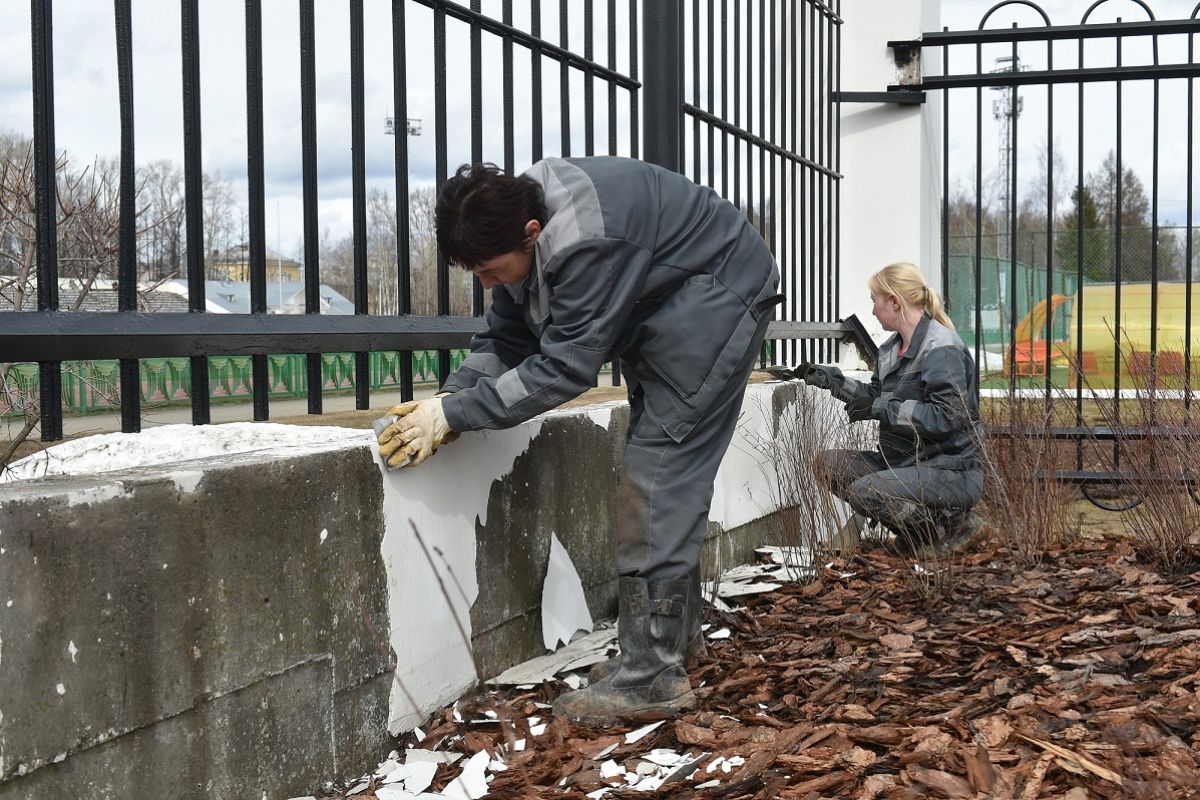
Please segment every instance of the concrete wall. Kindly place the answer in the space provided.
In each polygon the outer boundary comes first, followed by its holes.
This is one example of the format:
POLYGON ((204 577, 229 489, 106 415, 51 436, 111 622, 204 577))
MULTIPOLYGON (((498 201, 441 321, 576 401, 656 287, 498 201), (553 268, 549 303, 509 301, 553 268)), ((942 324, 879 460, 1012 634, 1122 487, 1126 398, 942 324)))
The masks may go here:
MULTIPOLYGON (((360 774, 389 749, 389 733, 416 725, 431 710, 467 691, 475 681, 474 656, 486 676, 541 653, 540 596, 552 531, 562 541, 580 573, 594 617, 615 611, 611 542, 620 455, 628 413, 624 402, 546 415, 510 431, 467 434, 419 469, 383 474, 373 457, 370 433, 331 429, 330 440, 270 449, 270 431, 287 426, 256 426, 257 451, 73 477, 41 478, 0 486, 0 800, 73 797, 274 798, 309 793, 326 780, 360 774), (452 612, 472 643, 469 653, 452 612)), ((711 571, 740 562, 763 540, 777 503, 762 446, 795 396, 795 385, 751 386, 738 433, 718 476, 705 559, 711 571)), ((175 435, 221 437, 234 426, 176 431, 175 435)), ((141 434, 148 447, 172 432, 141 434)))
MULTIPOLYGON (((905 260, 919 265, 934 286, 940 286, 941 128, 941 100, 938 92, 930 92, 923 106, 847 103, 841 106, 841 223, 840 315, 857 314, 873 333, 881 332, 870 313, 867 278, 885 265, 905 260)), ((887 41, 917 39, 923 31, 939 30, 939 0, 858 0, 843 5, 841 90, 846 91, 885 91, 888 85, 901 82, 887 41)), ((922 69, 927 75, 940 73, 939 52, 928 51, 922 69)))

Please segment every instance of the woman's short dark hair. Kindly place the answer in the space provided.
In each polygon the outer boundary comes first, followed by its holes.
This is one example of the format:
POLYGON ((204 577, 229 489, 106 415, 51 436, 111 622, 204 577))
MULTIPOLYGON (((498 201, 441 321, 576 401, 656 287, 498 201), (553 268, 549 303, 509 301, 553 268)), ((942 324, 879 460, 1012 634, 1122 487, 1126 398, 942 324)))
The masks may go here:
POLYGON ((542 187, 532 177, 507 175, 493 163, 465 164, 445 183, 438 196, 435 212, 436 242, 447 261, 469 270, 482 262, 518 249, 526 238, 524 227, 529 220, 537 219, 544 227, 547 215, 542 187))

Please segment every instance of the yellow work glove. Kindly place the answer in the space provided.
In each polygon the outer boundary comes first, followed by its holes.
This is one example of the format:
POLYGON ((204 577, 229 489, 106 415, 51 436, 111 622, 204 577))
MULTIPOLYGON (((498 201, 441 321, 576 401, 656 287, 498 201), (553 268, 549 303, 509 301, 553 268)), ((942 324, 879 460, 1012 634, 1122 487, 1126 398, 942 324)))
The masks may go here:
POLYGON ((391 409, 388 414, 398 418, 379 435, 380 453, 390 467, 419 465, 436 451, 440 446, 457 438, 458 434, 450 429, 442 409, 442 394, 429 399, 403 403, 391 409))

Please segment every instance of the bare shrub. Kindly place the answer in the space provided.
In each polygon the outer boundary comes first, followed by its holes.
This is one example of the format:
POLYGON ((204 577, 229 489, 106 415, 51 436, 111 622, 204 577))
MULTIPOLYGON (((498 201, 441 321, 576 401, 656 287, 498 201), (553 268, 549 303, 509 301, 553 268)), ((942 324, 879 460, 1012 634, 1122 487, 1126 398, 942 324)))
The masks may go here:
POLYGON ((979 511, 998 536, 1000 542, 1010 547, 1020 562, 1027 565, 1039 564, 1047 548, 1070 539, 1069 504, 1075 489, 1054 479, 1054 472, 1060 467, 1061 449, 1057 447, 1053 429, 1055 423, 1054 398, 1025 397, 1013 392, 1005 397, 991 401, 988 407, 988 430, 980 449, 985 478, 983 498, 979 511))
POLYGON ((1200 445, 1200 416, 1194 406, 1176 392, 1159 389, 1152 365, 1149 374, 1132 376, 1134 398, 1115 398, 1097 403, 1102 423, 1112 431, 1113 443, 1106 447, 1096 446, 1101 467, 1122 477, 1137 497, 1120 517, 1123 527, 1132 540, 1139 557, 1159 570, 1175 573, 1191 571, 1200 563, 1200 482, 1200 470, 1196 466, 1200 445))
POLYGON ((788 559, 790 569, 796 571, 796 579, 811 577, 813 562, 836 554, 851 555, 858 543, 856 537, 847 534, 852 511, 816 479, 815 468, 818 455, 829 448, 874 449, 873 426, 849 425, 842 404, 825 391, 794 382, 794 395, 776 393, 772 409, 762 409, 770 424, 771 434, 751 443, 761 455, 773 506, 779 510, 768 518, 774 540, 796 556, 788 559))

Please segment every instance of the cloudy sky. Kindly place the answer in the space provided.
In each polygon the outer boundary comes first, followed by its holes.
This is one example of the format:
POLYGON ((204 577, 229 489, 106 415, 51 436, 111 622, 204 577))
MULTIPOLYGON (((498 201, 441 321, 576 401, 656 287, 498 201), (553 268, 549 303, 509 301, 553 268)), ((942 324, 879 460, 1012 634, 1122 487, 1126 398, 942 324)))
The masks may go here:
MULTIPOLYGON (((1045 195, 1045 183, 1036 179, 1045 173, 1038 160, 1052 140, 1055 158, 1064 162, 1056 181, 1061 189, 1059 212, 1066 211, 1078 176, 1079 84, 1065 84, 1053 88, 1053 140, 1049 128, 1050 93, 1045 86, 1022 88, 1017 138, 1019 191, 1022 196, 1045 195)), ((984 173, 996 175, 1001 162, 1003 122, 994 115, 995 106, 1009 107, 1006 92, 986 89, 982 92, 982 124, 977 127, 976 89, 951 90, 948 100, 952 136, 948 157, 953 183, 973 194, 977 129, 981 131, 984 173)), ((1160 81, 1159 110, 1159 219, 1165 223, 1186 224, 1187 80, 1160 81)), ((1153 131, 1154 109, 1152 81, 1130 81, 1122 88, 1122 161, 1142 178, 1149 195, 1154 164, 1153 131)), ((1084 172, 1094 169, 1117 144, 1116 88, 1113 84, 1099 83, 1084 85, 1084 172)), ((1020 44, 1017 55, 1022 68, 1045 71, 1052 57, 1054 67, 1072 69, 1081 66, 1077 39, 1056 43, 1051 54, 1045 42, 1020 44)), ((942 24, 953 30, 979 29, 993 3, 970 0, 947 0, 942 3, 942 24)), ((1109 0, 1097 6, 1086 21, 1092 23, 1147 20, 1146 11, 1133 0, 1109 0)), ((1053 25, 1076 25, 1082 23, 1092 0, 1044 0, 1039 4, 1053 25)), ((1031 7, 1016 4, 1001 8, 985 21, 988 29, 1009 27, 1015 22, 1024 28, 1046 24, 1031 7)), ((1083 53, 1083 67, 1104 67, 1116 64, 1116 49, 1112 39, 1090 40, 1083 53)), ((1122 44, 1123 65, 1152 64, 1154 55, 1149 37, 1133 37, 1122 44)), ((1147 3, 1160 20, 1190 17, 1197 6, 1196 0, 1153 0, 1147 3)), ((1188 62, 1187 36, 1160 37, 1158 59, 1161 64, 1188 62)), ((949 65, 952 74, 976 70, 975 46, 952 48, 949 65)), ((983 47, 981 57, 984 71, 999 69, 996 58, 1013 56, 1011 44, 983 47)), ((1200 86, 1196 87, 1193 109, 1200 114, 1200 86)), ((1193 194, 1200 196, 1200 185, 1193 176, 1193 194)))
MULTIPOLYGON (((54 0, 56 143, 78 163, 118 153, 119 136, 112 4, 93 0, 54 0)), ((292 253, 299 250, 301 191, 298 4, 292 0, 263 0, 265 131, 268 244, 292 253)), ((225 175, 244 199, 246 167, 244 3, 239 0, 201 0, 202 137, 204 170, 225 175)), ((350 221, 350 152, 349 19, 346 0, 316 0, 320 225, 335 235, 345 235, 350 221)), ((133 0, 137 161, 182 160, 179 4, 162 0, 133 0)), ((394 112, 390 0, 366 0, 366 155, 369 187, 394 187, 393 139, 384 133, 384 117, 394 112)), ((434 173, 433 13, 419 2, 406 2, 409 114, 422 120, 422 135, 410 138, 412 184, 432 184, 434 173)), ((30 84, 29 2, 3 0, 0 11, 0 129, 29 134, 32 129, 30 84)), ((1168 221, 1184 222, 1186 81, 1167 81, 1161 87, 1160 216, 1168 221)), ((452 20, 448 24, 448 141, 451 166, 470 158, 468 26, 452 20)), ((1124 90, 1125 161, 1151 183, 1151 84, 1137 81, 1124 90)), ((973 190, 976 118, 974 90, 955 90, 949 97, 953 132, 949 161, 956 185, 973 190)), ((1114 88, 1094 84, 1085 93, 1085 170, 1097 165, 1115 141, 1114 88)), ((1032 177, 1047 139, 1047 89, 1024 89, 1018 144, 1020 176, 1032 177)), ((484 34, 485 159, 502 161, 500 44, 496 37, 484 34)), ((1077 130, 1077 87, 1054 89, 1055 150, 1067 166, 1066 180, 1074 184, 1077 130)), ((521 169, 530 161, 530 66, 526 50, 516 47, 516 166, 521 169)), ((545 152, 558 153, 560 137, 559 72, 556 62, 544 61, 545 152)), ((942 23, 952 29, 977 29, 992 0, 943 0, 942 23)), ((992 117, 992 103, 1001 93, 984 90, 982 129, 984 167, 993 172, 999 157, 999 123, 992 117)), ((574 154, 583 153, 583 75, 572 72, 570 122, 574 154)), ((1091 0, 1045 0, 1041 4, 1054 24, 1078 24, 1091 0)), ((1145 12, 1132 0, 1107 0, 1089 21, 1144 18, 1145 12)), ((989 19, 987 27, 1042 24, 1032 9, 1009 5, 989 19)), ((617 0, 617 71, 628 72, 628 0, 617 0)), ((568 46, 581 52, 584 45, 583 3, 569 0, 568 46)), ((607 90, 597 82, 596 152, 607 152, 607 90)), ((595 60, 606 63, 607 2, 595 2, 595 60)), ((1190 16, 1195 0, 1155 0, 1152 5, 1159 19, 1190 16)), ((549 41, 560 42, 559 3, 543 0, 542 33, 549 41)), ((1164 63, 1187 61, 1186 37, 1163 37, 1158 58, 1164 63)), ((1020 60, 1031 69, 1046 68, 1046 45, 1021 45, 1020 60)), ((1097 43, 1085 52, 1087 67, 1113 63, 1112 43, 1097 43)), ((1131 41, 1124 46, 1125 63, 1150 63, 1148 43, 1131 41)), ((886 0, 845 0, 842 11, 849 21, 859 10, 887 8, 886 0)), ((627 153, 628 94, 619 91, 620 153, 627 153)), ((1075 43, 1062 43, 1053 52, 1055 66, 1077 66, 1075 43)), ((973 69, 974 48, 951 55, 952 70, 973 69)), ((514 0, 515 26, 529 30, 529 2, 514 0)), ((985 70, 1011 49, 996 46, 983 51, 985 70)), ((483 12, 499 18, 501 0, 483 0, 483 12)))

